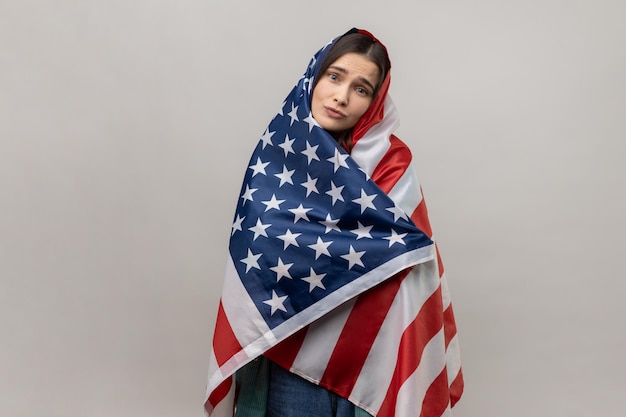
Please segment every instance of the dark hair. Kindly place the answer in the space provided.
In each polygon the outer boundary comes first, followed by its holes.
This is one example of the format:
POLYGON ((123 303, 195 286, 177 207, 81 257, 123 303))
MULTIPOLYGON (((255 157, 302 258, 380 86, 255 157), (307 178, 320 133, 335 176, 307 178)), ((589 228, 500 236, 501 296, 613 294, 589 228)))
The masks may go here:
MULTIPOLYGON (((362 33, 348 33, 340 38, 334 43, 322 62, 320 66, 314 81, 313 90, 324 73, 325 73, 329 66, 342 56, 348 53, 356 53, 365 56, 378 67, 380 76, 374 91, 373 97, 375 98, 386 76, 390 69, 391 64, 385 47, 372 37, 362 33)), ((351 135, 351 128, 349 130, 335 133, 334 136, 338 143, 345 148, 350 148, 349 142, 351 135)))

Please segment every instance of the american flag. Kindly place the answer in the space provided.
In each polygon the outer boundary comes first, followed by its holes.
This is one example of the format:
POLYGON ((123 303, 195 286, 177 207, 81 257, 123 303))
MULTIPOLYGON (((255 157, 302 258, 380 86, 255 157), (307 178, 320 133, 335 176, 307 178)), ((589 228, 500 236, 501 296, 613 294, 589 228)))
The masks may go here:
POLYGON ((257 144, 246 172, 232 226, 226 275, 214 335, 205 408, 209 416, 232 416, 234 397, 234 372, 261 354, 304 377, 342 395, 377 416, 447 415, 463 389, 454 319, 441 266, 408 148, 391 133, 397 124, 397 112, 386 92, 379 97, 380 116, 360 134, 357 126, 354 146, 349 156, 328 133, 318 126, 310 113, 310 91, 317 63, 323 58, 325 47, 313 58, 307 70, 287 98, 257 144))

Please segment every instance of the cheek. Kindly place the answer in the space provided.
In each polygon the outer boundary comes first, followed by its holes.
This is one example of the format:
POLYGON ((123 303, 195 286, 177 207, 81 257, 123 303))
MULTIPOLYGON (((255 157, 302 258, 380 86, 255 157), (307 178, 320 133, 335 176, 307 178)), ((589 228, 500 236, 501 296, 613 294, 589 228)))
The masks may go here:
POLYGON ((320 106, 322 101, 323 89, 324 88, 320 88, 320 84, 318 82, 318 84, 315 88, 312 93, 311 100, 311 108, 312 110, 320 106))
POLYGON ((319 94, 316 93, 317 89, 317 87, 313 92, 311 98, 311 103, 310 107, 313 118, 317 118, 318 116, 318 112, 317 110, 320 106, 320 101, 319 94))
POLYGON ((312 108, 316 103, 319 102, 319 97, 318 90, 317 88, 313 90, 311 98, 311 104, 312 108))
POLYGON ((371 104, 371 100, 369 99, 363 99, 358 102, 358 110, 355 112, 359 114, 359 118, 366 112, 371 104))

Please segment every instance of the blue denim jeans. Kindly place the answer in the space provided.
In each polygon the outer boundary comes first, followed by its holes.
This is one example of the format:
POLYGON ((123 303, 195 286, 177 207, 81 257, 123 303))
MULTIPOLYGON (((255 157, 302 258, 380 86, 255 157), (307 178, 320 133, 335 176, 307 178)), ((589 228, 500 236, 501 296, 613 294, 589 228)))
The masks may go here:
POLYGON ((316 385, 286 370, 270 361, 270 374, 266 417, 355 417, 355 406, 344 398, 322 387, 316 385))

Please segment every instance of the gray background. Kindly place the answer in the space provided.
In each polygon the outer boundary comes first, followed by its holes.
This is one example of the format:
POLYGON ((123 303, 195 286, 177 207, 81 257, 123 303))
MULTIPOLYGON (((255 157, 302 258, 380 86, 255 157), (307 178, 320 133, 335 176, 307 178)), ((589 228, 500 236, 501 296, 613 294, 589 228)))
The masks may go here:
POLYGON ((0 17, 0 416, 201 416, 209 348, 225 263, 227 242, 240 184, 253 146, 316 49, 353 26, 368 28, 388 45, 393 65, 391 92, 403 119, 398 134, 412 147, 444 261, 456 311, 466 379, 466 394, 455 410, 456 416, 624 416, 622 400, 626 387, 624 281, 626 106, 626 3, 620 0, 432 1, 281 1, 149 0, 73 1, 1 0, 0 17))

